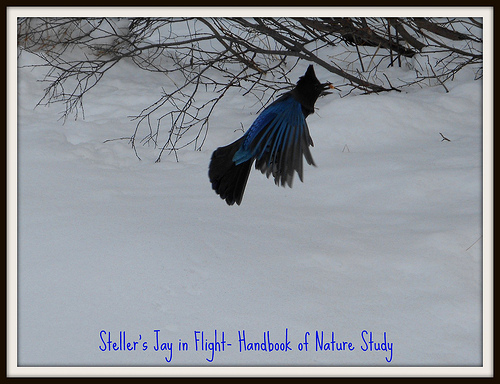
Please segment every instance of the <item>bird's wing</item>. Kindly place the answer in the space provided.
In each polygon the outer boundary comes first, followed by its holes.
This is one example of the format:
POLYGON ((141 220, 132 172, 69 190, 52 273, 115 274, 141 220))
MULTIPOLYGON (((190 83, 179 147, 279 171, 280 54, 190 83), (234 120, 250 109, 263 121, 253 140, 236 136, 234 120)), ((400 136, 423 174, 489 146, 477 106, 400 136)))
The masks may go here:
POLYGON ((233 159, 235 163, 246 161, 252 158, 256 159, 255 167, 268 177, 272 174, 277 185, 287 185, 292 186, 294 171, 298 173, 300 180, 303 181, 303 156, 309 164, 315 165, 308 147, 313 145, 300 103, 292 97, 285 97, 276 101, 263 111, 248 131, 242 147, 235 155, 233 159))

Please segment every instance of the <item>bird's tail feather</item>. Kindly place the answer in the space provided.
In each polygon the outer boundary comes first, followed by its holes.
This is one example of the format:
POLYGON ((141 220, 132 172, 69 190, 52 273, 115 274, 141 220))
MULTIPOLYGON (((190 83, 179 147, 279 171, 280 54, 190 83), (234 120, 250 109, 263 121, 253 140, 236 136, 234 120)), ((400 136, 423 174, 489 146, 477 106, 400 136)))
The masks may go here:
POLYGON ((209 178, 216 193, 230 205, 236 204, 240 205, 248 179, 253 159, 247 161, 236 165, 233 161, 234 155, 241 146, 244 136, 238 140, 226 146, 217 148, 213 153, 209 167, 209 178))

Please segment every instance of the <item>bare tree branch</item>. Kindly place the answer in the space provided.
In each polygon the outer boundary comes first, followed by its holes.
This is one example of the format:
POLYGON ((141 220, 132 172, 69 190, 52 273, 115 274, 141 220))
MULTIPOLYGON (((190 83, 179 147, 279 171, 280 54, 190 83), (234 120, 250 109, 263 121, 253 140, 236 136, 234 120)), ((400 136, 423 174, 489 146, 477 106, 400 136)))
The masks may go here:
POLYGON ((39 57, 43 63, 32 65, 46 69, 42 82, 47 84, 44 95, 37 105, 64 104, 62 119, 84 116, 84 98, 96 87, 103 77, 121 61, 125 59, 145 71, 165 74, 165 83, 157 86, 158 99, 130 117, 135 124, 130 136, 119 139, 128 141, 138 157, 137 144, 152 145, 158 152, 157 162, 166 153, 176 153, 183 148, 201 149, 208 133, 210 119, 219 103, 233 91, 252 98, 262 108, 280 92, 292 86, 297 80, 289 76, 300 61, 312 62, 333 75, 332 81, 342 96, 364 93, 398 91, 409 86, 439 85, 447 89, 446 83, 467 66, 475 69, 477 79, 482 75, 482 20, 473 18, 319 18, 22 18, 18 19, 18 53, 28 52, 39 57), (390 81, 383 69, 396 64, 414 72, 414 79, 390 81))

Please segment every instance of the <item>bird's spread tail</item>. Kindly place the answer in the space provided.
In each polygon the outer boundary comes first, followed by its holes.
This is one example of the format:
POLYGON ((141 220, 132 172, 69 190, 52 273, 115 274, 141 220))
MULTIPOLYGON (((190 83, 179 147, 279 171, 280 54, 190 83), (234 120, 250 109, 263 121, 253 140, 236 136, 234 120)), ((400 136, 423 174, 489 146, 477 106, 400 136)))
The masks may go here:
POLYGON ((228 205, 232 205, 235 203, 239 205, 241 203, 253 160, 251 159, 237 165, 233 162, 234 155, 242 145, 243 137, 238 140, 226 146, 217 148, 213 153, 209 167, 209 177, 212 187, 221 198, 225 200, 228 205))

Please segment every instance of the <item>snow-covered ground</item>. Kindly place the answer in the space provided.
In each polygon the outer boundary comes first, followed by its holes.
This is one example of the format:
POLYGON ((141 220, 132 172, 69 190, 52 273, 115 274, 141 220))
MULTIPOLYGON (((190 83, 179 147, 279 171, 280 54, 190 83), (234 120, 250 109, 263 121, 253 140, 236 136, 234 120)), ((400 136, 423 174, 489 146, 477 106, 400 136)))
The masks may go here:
MULTIPOLYGON (((121 62, 85 100, 85 120, 58 122, 61 106, 33 108, 44 93, 38 70, 19 69, 18 88, 18 362, 19 366, 482 366, 482 245, 482 155, 482 84, 466 71, 448 86, 449 94, 440 87, 340 98, 335 94, 317 101, 318 112, 307 119, 315 145, 312 151, 317 167, 306 166, 304 184, 296 178, 293 189, 279 188, 257 171, 252 171, 241 206, 228 207, 212 190, 206 173, 212 150, 239 137, 241 123, 248 128, 255 117, 253 103, 238 94, 220 105, 211 121, 208 137, 202 151, 184 150, 176 157, 164 155, 160 163, 153 163, 158 151, 140 146, 141 162, 124 140, 103 141, 131 134, 135 124, 126 117, 141 110, 161 89, 161 76, 137 71, 130 63, 121 62), (441 141, 440 132, 452 141, 441 141)), ((320 81, 332 80, 325 71, 316 70, 320 81)), ((25 52, 20 58, 26 65, 35 59, 25 52)), ((297 68, 298 77, 309 63, 297 68)))

